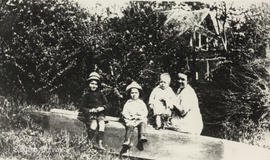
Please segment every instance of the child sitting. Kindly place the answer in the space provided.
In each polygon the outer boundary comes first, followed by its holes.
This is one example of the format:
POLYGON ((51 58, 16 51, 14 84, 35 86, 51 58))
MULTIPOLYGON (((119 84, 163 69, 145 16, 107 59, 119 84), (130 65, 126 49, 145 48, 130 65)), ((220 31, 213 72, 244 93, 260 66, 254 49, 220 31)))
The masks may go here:
POLYGON ((108 102, 106 98, 103 94, 99 89, 100 85, 100 76, 97 72, 92 72, 89 76, 88 80, 89 82, 89 92, 85 93, 82 98, 80 105, 78 118, 84 122, 86 126, 88 135, 88 139, 92 141, 92 139, 96 136, 96 132, 98 132, 97 137, 98 149, 105 150, 105 149, 102 144, 104 135, 105 123, 104 118, 105 120, 105 116, 104 111, 107 107, 108 106, 108 102))
POLYGON ((171 111, 173 108, 176 98, 175 94, 170 86, 169 87, 171 80, 170 76, 168 73, 164 73, 160 75, 160 80, 159 85, 154 88, 151 93, 149 99, 149 107, 153 110, 153 114, 155 119, 156 127, 156 129, 164 128, 170 123, 171 111))
POLYGON ((131 138, 135 127, 138 127, 138 131, 139 143, 144 144, 142 143, 147 142, 147 140, 145 136, 145 132, 147 123, 147 118, 148 112, 146 104, 139 98, 140 96, 140 92, 142 88, 138 83, 134 82, 131 83, 131 84, 127 86, 126 90, 129 94, 130 95, 130 99, 128 99, 123 108, 122 114, 126 128, 125 140, 124 141, 123 146, 130 148, 132 146, 131 142, 131 138))

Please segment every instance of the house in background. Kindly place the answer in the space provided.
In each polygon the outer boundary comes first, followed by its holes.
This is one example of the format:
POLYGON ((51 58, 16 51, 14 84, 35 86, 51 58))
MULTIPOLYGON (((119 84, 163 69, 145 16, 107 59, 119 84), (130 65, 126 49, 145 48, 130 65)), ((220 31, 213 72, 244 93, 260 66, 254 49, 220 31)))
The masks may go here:
POLYGON ((165 11, 166 16, 167 14, 167 19, 165 23, 167 25, 173 24, 174 25, 176 30, 178 30, 178 35, 180 36, 184 34, 190 34, 190 46, 194 47, 201 50, 205 51, 209 50, 209 42, 214 39, 215 41, 215 45, 217 42, 216 38, 215 40, 214 38, 218 32, 217 21, 215 20, 214 13, 211 13, 209 9, 196 10, 192 11, 188 11, 181 9, 171 9, 173 10, 165 11))
POLYGON ((266 48, 265 46, 266 53, 266 57, 269 58, 270 58, 270 41, 269 39, 266 43, 266 48))
MULTIPOLYGON (((209 80, 210 73, 211 69, 215 67, 217 61, 222 60, 226 58, 220 56, 217 48, 221 45, 219 41, 218 35, 219 31, 219 21, 216 20, 215 14, 208 9, 204 9, 191 11, 184 10, 179 8, 180 9, 174 9, 167 11, 163 11, 167 16, 166 25, 173 25, 178 32, 178 36, 185 36, 189 38, 189 46, 193 48, 196 59, 195 68, 195 76, 196 80, 209 80)), ((192 61, 195 60, 191 58, 187 61, 192 61)))

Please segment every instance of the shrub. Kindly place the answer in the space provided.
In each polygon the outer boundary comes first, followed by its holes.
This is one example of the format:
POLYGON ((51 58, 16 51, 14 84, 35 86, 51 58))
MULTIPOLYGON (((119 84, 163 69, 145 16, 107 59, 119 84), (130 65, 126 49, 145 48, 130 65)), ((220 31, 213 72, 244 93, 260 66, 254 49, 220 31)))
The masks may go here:
POLYGON ((231 63, 222 65, 214 72, 212 81, 206 85, 205 84, 199 85, 201 104, 201 109, 204 117, 205 127, 204 134, 232 140, 247 142, 253 144, 257 144, 256 141, 260 135, 267 135, 270 125, 268 121, 270 117, 268 113, 269 107, 269 74, 259 60, 247 65, 240 65, 231 63), (209 91, 205 91, 207 87, 209 91))
POLYGON ((0 72, 1 81, 0 92, 2 94, 11 96, 19 94, 24 96, 24 101, 38 104, 47 102, 51 93, 58 93, 60 100, 67 102, 66 100, 73 101, 79 98, 83 89, 84 79, 84 75, 88 74, 87 66, 83 66, 83 61, 91 61, 93 49, 91 48, 93 27, 90 19, 91 17, 86 11, 82 9, 76 4, 67 0, 60 0, 30 1, 24 0, 20 1, 16 0, 9 0, 6 4, 1 6, 0 15, 0 20, 1 24, 0 29, 0 63, 1 67, 0 72))
POLYGON ((20 105, 12 98, 7 98, 0 96, 0 118, 1 120, 0 125, 1 130, 6 130, 24 128, 28 126, 29 126, 31 119, 30 121, 29 111, 34 108, 33 107, 25 105, 20 105))

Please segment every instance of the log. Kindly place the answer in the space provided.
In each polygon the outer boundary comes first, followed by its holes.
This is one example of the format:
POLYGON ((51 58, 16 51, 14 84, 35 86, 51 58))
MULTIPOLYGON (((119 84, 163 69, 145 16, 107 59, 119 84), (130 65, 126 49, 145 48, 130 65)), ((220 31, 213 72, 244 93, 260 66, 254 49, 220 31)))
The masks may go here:
MULTIPOLYGON (((221 139, 204 136, 193 135, 169 130, 156 130, 149 126, 148 125, 146 136, 149 140, 144 145, 142 150, 141 146, 137 146, 138 142, 137 133, 137 129, 134 133, 132 141, 134 145, 125 155, 127 156, 145 159, 166 160, 176 160, 180 159, 189 160, 252 160, 256 159, 265 160, 270 160, 270 150, 242 143, 221 139)), ((72 134, 84 134, 85 130, 85 126, 81 121, 77 120, 77 116, 78 112, 74 111, 61 110, 57 109, 52 109, 51 112, 36 111, 31 113, 32 117, 37 121, 42 122, 43 127, 47 130, 66 130, 72 134)), ((119 118, 106 116, 106 124, 104 140, 103 142, 107 149, 114 153, 120 154, 125 133, 125 128, 122 124, 118 122, 119 118)))

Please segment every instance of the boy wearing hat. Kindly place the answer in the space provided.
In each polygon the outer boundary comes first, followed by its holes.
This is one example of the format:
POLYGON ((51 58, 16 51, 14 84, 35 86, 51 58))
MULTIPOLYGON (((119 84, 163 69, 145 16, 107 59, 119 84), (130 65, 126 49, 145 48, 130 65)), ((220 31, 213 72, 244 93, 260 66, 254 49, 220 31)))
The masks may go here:
POLYGON ((173 109, 173 107, 176 101, 176 97, 175 94, 170 86, 171 78, 169 74, 170 73, 164 73, 160 75, 160 80, 159 85, 154 88, 151 93, 149 99, 149 106, 153 111, 154 116, 156 125, 156 129, 164 128, 169 123, 171 114, 171 109, 173 109))
POLYGON ((108 105, 108 101, 104 95, 100 90, 100 75, 95 72, 90 73, 88 80, 89 82, 89 91, 82 96, 81 102, 79 108, 79 115, 78 115, 85 124, 87 129, 88 135, 88 139, 92 141, 93 140, 95 136, 98 144, 98 148, 102 150, 106 150, 105 149, 102 144, 104 135, 105 123, 104 118, 105 120, 105 116, 104 112, 108 105))
POLYGON ((131 141, 132 134, 136 126, 137 128, 138 126, 138 132, 139 142, 142 144, 147 141, 147 140, 144 134, 146 129, 147 119, 148 112, 147 107, 143 100, 140 99, 140 93, 142 89, 142 88, 138 83, 134 82, 131 83, 131 84, 127 86, 126 90, 129 94, 130 97, 125 104, 123 108, 122 114, 126 128, 125 140, 124 141, 123 146, 130 147, 132 146, 131 141))

